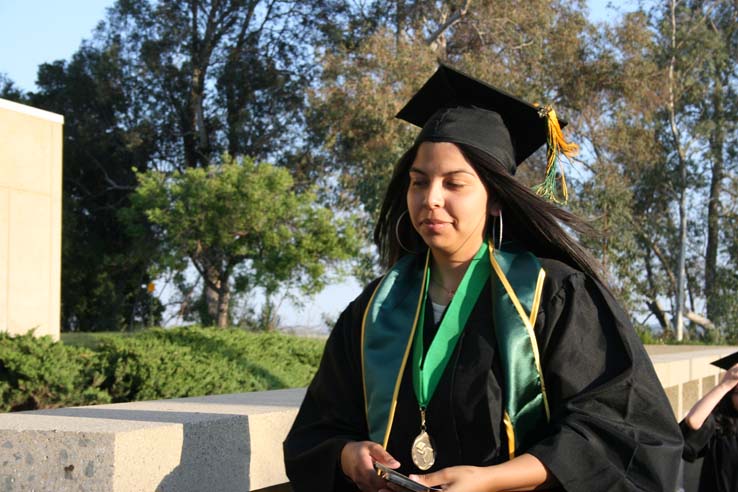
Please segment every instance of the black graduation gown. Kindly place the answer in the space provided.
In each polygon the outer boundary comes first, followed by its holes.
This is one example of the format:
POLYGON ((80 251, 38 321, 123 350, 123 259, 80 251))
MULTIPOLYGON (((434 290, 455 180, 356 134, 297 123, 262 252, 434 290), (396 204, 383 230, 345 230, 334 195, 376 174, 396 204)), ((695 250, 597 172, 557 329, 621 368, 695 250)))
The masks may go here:
POLYGON ((703 458, 699 482, 699 492, 733 492, 738 491, 738 435, 733 434, 727 435, 716 431, 716 423, 714 418, 711 414, 699 429, 695 430, 691 429, 684 420, 679 424, 685 440, 683 456, 686 461, 693 462, 699 458, 703 458))
MULTIPOLYGON (((539 458, 553 473, 566 491, 674 491, 682 446, 682 437, 665 395, 641 343, 623 311, 606 290, 584 274, 556 260, 539 259, 547 275, 535 328, 552 420, 536 435, 537 443, 525 451, 539 458)), ((350 440, 369 440, 364 408, 360 347, 361 320, 378 281, 373 281, 341 315, 328 340, 320 366, 284 444, 285 467, 295 492, 358 490, 342 473, 339 462, 341 449, 350 440)), ((427 426, 438 454, 431 472, 452 465, 488 465, 507 460, 507 445, 502 419, 503 412, 500 366, 491 318, 490 285, 489 280, 474 308, 427 411, 427 426)), ((408 362, 401 386, 395 417, 387 449, 402 465, 402 473, 420 473, 410 460, 409 447, 419 431, 420 419, 408 362)), ((426 331, 435 329, 428 308, 426 331)))

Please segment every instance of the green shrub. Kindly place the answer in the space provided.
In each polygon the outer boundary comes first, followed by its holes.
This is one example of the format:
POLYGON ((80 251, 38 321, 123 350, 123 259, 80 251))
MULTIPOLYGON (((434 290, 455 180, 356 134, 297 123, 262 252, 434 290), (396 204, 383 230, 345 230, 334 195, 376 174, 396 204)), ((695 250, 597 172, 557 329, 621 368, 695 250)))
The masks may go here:
POLYGON ((30 334, 12 337, 5 333, 0 333, 0 411, 26 410, 110 402, 110 396, 99 388, 103 379, 96 369, 96 360, 94 352, 81 348, 68 346, 54 341, 48 336, 38 338, 30 334))
POLYGON ((325 341, 298 337, 272 332, 252 332, 240 330, 228 330, 193 328, 179 328, 168 330, 152 330, 141 334, 142 339, 155 338, 191 348, 196 351, 208 354, 211 360, 225 359, 234 362, 235 366, 229 376, 238 378, 250 375, 255 381, 256 387, 261 390, 305 386, 309 383, 318 366, 325 341))
POLYGON ((84 338, 84 346, 73 346, 43 338, 1 336, 0 347, 0 410, 6 411, 113 402, 119 402, 255 391, 306 386, 316 371, 324 344, 322 340, 300 338, 284 334, 188 327, 172 329, 153 329, 126 336, 106 335, 94 339, 84 338))
POLYGON ((660 338, 653 333, 653 332, 648 326, 635 324, 634 328, 640 339, 643 344, 646 345, 663 344, 664 342, 663 338, 660 338))
POLYGON ((197 348, 179 344, 153 336, 143 336, 129 339, 105 340, 98 348, 103 372, 106 376, 103 386, 110 394, 114 401, 124 401, 143 400, 262 390, 270 388, 255 374, 238 371, 237 364, 233 361, 197 348))

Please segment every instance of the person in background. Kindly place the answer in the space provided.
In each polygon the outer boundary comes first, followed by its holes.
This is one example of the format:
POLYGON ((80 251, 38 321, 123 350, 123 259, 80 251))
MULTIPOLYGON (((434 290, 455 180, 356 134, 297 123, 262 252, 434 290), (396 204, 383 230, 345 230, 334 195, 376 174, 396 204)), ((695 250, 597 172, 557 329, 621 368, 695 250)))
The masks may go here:
POLYGON ((683 442, 662 387, 628 317, 607 288, 599 265, 567 231, 587 229, 582 221, 544 196, 565 201, 566 189, 558 159, 575 148, 564 140, 558 119, 551 107, 535 107, 443 64, 397 116, 421 128, 415 143, 396 164, 379 214, 374 239, 388 273, 369 284, 341 315, 327 341, 323 358, 284 444, 285 467, 294 492, 401 490, 375 474, 374 462, 404 473, 426 486, 441 486, 448 492, 491 492, 500 490, 633 491, 674 491, 683 442), (514 178, 516 167, 547 143, 547 174, 537 194, 514 178))
POLYGON ((699 482, 699 492, 738 492, 738 352, 712 363, 726 371, 719 384, 706 393, 690 410, 680 424, 685 443, 682 457, 690 463, 699 458, 703 458, 699 482))

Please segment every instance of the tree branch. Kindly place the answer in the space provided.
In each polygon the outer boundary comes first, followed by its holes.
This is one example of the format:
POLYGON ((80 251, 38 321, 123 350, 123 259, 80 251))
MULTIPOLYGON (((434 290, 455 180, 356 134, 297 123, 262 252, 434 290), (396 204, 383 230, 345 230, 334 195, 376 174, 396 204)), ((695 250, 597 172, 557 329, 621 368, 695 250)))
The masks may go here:
POLYGON ((193 265, 200 275, 203 280, 205 286, 211 289, 216 292, 220 292, 218 286, 215 284, 208 278, 205 265, 200 265, 196 259, 199 254, 199 253, 190 254, 189 257, 193 264, 193 265))
POLYGON ((654 299, 647 302, 647 306, 653 315, 656 317, 664 332, 670 331, 670 327, 668 319, 666 313, 661 306, 658 299, 654 299))
POLYGON ((685 311, 684 314, 685 317, 692 322, 708 330, 712 331, 716 330, 716 326, 711 320, 706 317, 696 313, 692 311, 685 311))
POLYGON ((468 10, 471 0, 466 0, 463 5, 448 18, 439 28, 426 38, 425 42, 427 46, 430 46, 438 40, 438 39, 445 31, 458 22, 465 16, 468 10))

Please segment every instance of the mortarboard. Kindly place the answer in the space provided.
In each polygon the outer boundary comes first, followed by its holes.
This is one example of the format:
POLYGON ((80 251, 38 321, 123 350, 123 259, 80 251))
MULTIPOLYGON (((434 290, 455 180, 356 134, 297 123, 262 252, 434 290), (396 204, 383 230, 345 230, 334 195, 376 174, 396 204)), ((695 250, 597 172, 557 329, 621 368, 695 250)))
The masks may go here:
POLYGON ((738 352, 734 352, 734 353, 714 361, 711 364, 727 371, 733 366, 738 363, 738 352))
MULTIPOLYGON (((566 121, 559 122, 553 109, 549 106, 537 107, 475 78, 469 76, 442 63, 437 70, 399 112, 396 117, 422 128, 415 143, 427 141, 460 143, 472 146, 488 154, 512 174, 516 171, 517 166, 544 144, 548 144, 546 178, 535 190, 539 193, 556 202, 556 175, 560 154, 570 157, 576 153, 578 146, 565 142, 560 128, 566 125, 566 121)), ((562 185, 562 194, 565 202, 568 195, 562 169, 558 169, 562 185)))

